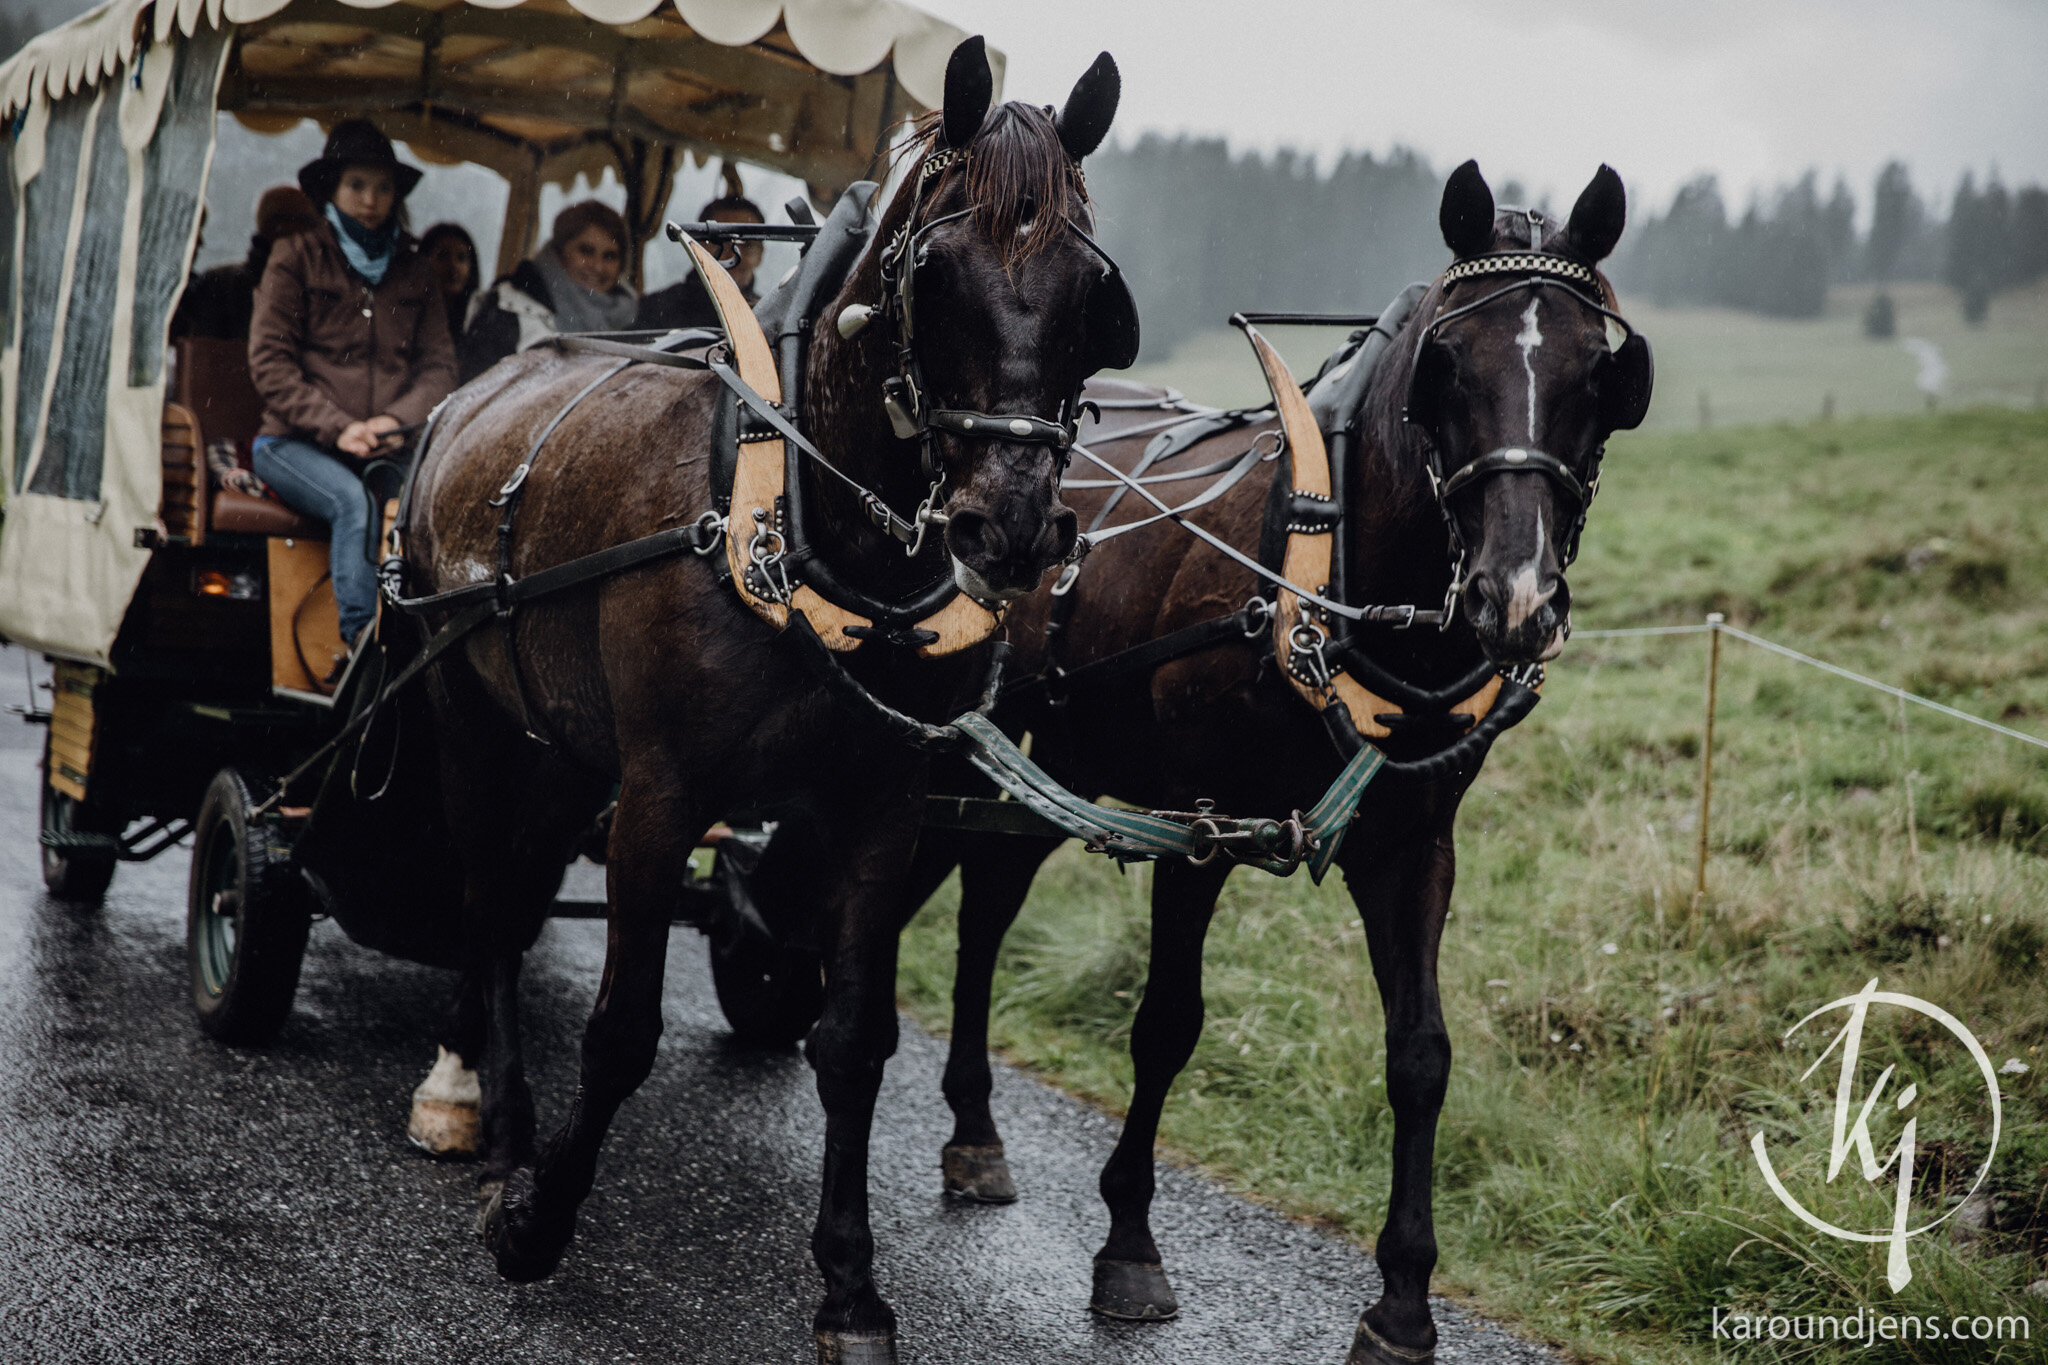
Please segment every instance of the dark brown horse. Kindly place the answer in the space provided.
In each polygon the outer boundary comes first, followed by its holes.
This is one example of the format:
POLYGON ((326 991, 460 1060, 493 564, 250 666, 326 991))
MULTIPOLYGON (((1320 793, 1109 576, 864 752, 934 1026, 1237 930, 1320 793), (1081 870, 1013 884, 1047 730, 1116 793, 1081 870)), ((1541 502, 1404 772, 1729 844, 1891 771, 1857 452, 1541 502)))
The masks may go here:
MULTIPOLYGON (((1362 648, 1388 671, 1424 689, 1443 689, 1482 666, 1550 659, 1563 646, 1570 608, 1564 576, 1585 504, 1566 479, 1527 467, 1543 451, 1589 490, 1607 435, 1640 422, 1648 396, 1647 350, 1616 354, 1626 330, 1606 315, 1614 295, 1592 267, 1616 245, 1626 216, 1621 181, 1603 166, 1561 228, 1536 212, 1499 212, 1474 164, 1450 177, 1440 210, 1444 236, 1460 263, 1481 260, 1480 272, 1432 284, 1374 372, 1360 416, 1347 498, 1348 582, 1353 602, 1432 606, 1445 601, 1456 555, 1430 472, 1432 442, 1466 557, 1457 617, 1446 630, 1359 626, 1362 648), (1508 253, 1535 250, 1578 281, 1559 288, 1507 287, 1508 253)), ((1034 735, 1033 758, 1074 791, 1184 812, 1206 797, 1232 815, 1282 816, 1310 806, 1341 766, 1324 725, 1274 666, 1272 634, 1261 631, 1095 687, 1025 688, 997 714, 1007 730, 1034 735)), ((1436 1339, 1426 1295, 1437 1253, 1431 1219, 1433 1139, 1451 1065, 1435 967, 1454 877, 1454 815, 1484 751, 1459 772, 1424 784, 1385 774, 1372 786, 1337 858, 1365 929, 1385 1013, 1388 1099, 1396 1116, 1389 1215, 1376 1247, 1385 1292, 1365 1313, 1350 1361, 1382 1365, 1430 1359, 1436 1339)), ((1131 1034, 1136 1084, 1122 1138, 1100 1178, 1111 1227, 1097 1258, 1093 1307, 1111 1316, 1158 1321, 1177 1310, 1149 1224, 1155 1132, 1170 1084, 1192 1054, 1204 1022, 1200 982, 1204 935, 1231 864, 1220 858, 1206 866, 1162 860, 1153 885, 1150 978, 1131 1034)), ((1016 1197, 990 1110, 986 1028, 995 955, 1053 841, 1010 836, 927 833, 912 880, 911 910, 957 862, 962 876, 955 1023, 943 1088, 957 1120, 944 1163, 952 1193, 998 1203, 1016 1197)), ((1251 572, 1167 525, 1112 540, 1086 560, 1072 591, 1078 600, 1057 641, 1057 662, 1069 671, 1242 606, 1262 585, 1251 572)), ((1268 481, 1248 478, 1194 518, 1247 554, 1260 544, 1268 481)), ((1007 623, 1018 675, 1044 668, 1051 595, 1042 591, 1014 608, 1007 623)), ((1165 468, 1196 467, 1245 450, 1246 429, 1196 443, 1165 468)), ((1441 749, 1449 732, 1396 732, 1378 742, 1397 761, 1441 749)), ((1112 425, 1087 444, 1128 470, 1146 442, 1116 439, 1112 425)), ((1150 512, 1127 495, 1111 523, 1150 512)), ((1084 516, 1107 494, 1069 492, 1084 516)))
MULTIPOLYGON (((801 921, 776 927, 822 953, 826 1001, 807 1048, 827 1116, 822 1201, 812 1245, 828 1291, 814 1322, 823 1359, 893 1360, 894 1316, 873 1282, 866 1171, 869 1123, 884 1064, 894 1049, 897 916, 927 776, 923 757, 851 722, 778 633, 745 606, 712 557, 679 556, 536 602, 503 627, 480 630, 429 672, 443 794, 476 954, 463 988, 488 1022, 480 1058, 488 1246, 502 1274, 523 1282, 549 1275, 564 1254, 611 1118, 648 1074, 657 1051, 667 934, 682 902, 690 850, 713 821, 742 808, 789 814, 808 830, 820 894, 801 921), (579 1087, 565 1125, 536 1153, 533 1104, 520 1065, 516 993, 521 954, 534 942, 567 859, 617 783, 606 851, 610 929, 602 984, 584 1036, 579 1087)), ((953 54, 942 115, 929 126, 867 252, 811 331, 802 425, 829 461, 906 518, 932 485, 919 440, 898 437, 882 402, 908 336, 930 408, 1066 420, 1101 348, 1104 263, 1084 233, 1091 219, 1078 165, 1104 138, 1119 96, 1116 69, 1104 53, 1059 113, 1014 103, 990 109, 990 74, 978 37, 953 54), (915 276, 914 315, 840 336, 830 320, 884 302, 883 256, 897 239, 916 246, 896 259, 915 276)), ((449 400, 422 458, 403 531, 409 577, 417 593, 534 573, 698 518, 714 506, 709 461, 721 382, 709 374, 539 347, 500 365, 449 400), (510 542, 499 534, 508 472, 531 460, 510 542)), ((1059 500, 1056 446, 946 429, 929 446, 946 479, 945 530, 915 556, 876 529, 874 508, 809 462, 800 489, 830 575, 883 601, 911 599, 950 575, 991 606, 1022 596, 1074 546, 1076 518, 1059 500)), ((987 649, 925 659, 908 636, 865 641, 844 665, 870 691, 902 711, 941 721, 972 703, 986 671, 987 649)), ((753 536, 735 502, 731 535, 753 536)))

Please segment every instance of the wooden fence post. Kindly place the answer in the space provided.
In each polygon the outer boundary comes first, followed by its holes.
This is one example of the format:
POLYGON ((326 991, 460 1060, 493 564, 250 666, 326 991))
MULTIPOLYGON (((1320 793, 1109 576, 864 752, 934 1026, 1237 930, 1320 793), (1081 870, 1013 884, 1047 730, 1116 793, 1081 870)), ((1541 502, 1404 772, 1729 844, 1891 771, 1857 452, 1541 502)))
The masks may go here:
POLYGON ((1706 685, 1705 718, 1701 751, 1701 782, 1696 857, 1696 877, 1690 917, 1696 919, 1703 905, 1706 893, 1713 769, 1713 746, 1718 687, 1718 675, 1724 614, 1716 612, 1706 617, 1710 643, 1706 685))

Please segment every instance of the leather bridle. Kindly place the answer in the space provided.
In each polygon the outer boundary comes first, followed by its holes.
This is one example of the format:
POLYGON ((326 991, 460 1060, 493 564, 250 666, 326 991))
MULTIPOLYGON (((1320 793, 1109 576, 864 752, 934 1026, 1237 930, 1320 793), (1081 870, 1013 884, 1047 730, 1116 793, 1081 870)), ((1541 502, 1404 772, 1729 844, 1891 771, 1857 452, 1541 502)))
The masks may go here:
MULTIPOLYGON (((906 553, 917 554, 927 525, 944 523, 945 514, 937 510, 946 472, 938 447, 940 434, 1050 447, 1060 470, 1064 470, 1085 409, 1078 390, 1063 401, 1054 418, 1025 413, 992 413, 933 405, 917 350, 915 330, 915 280, 929 249, 927 239, 936 229, 972 216, 972 206, 916 224, 927 180, 970 156, 965 150, 943 149, 929 155, 919 168, 910 218, 887 243, 880 257, 882 305, 869 316, 894 330, 898 373, 883 381, 882 403, 898 439, 919 440, 921 469, 932 484, 915 518, 919 534, 906 553)), ((1071 218, 1063 219, 1065 227, 1105 266, 1087 310, 1092 346, 1085 370, 1127 367, 1137 356, 1138 328, 1135 305, 1120 267, 1090 234, 1071 218)))
POLYGON ((1572 524, 1565 543, 1561 568, 1573 564, 1600 480, 1604 440, 1584 459, 1589 473, 1583 478, 1569 463, 1533 445, 1506 446, 1487 451, 1447 475, 1431 425, 1414 417, 1423 351, 1446 326, 1468 317, 1500 299, 1523 291, 1557 290, 1600 315, 1607 327, 1610 351, 1618 355, 1626 347, 1639 348, 1644 366, 1649 365, 1647 343, 1627 320, 1598 300, 1605 289, 1596 271, 1572 257, 1539 250, 1512 250, 1471 257, 1454 263, 1440 279, 1444 288, 1463 280, 1501 274, 1521 277, 1471 302, 1436 313, 1420 330, 1412 355, 1409 392, 1404 403, 1403 421, 1422 435, 1432 489, 1452 543, 1453 568, 1438 629, 1448 629, 1456 604, 1470 585, 1467 572, 1470 550, 1454 510, 1457 499, 1493 476, 1534 473, 1549 479, 1572 509, 1572 524), (1616 341, 1614 327, 1620 327, 1624 339, 1616 341))

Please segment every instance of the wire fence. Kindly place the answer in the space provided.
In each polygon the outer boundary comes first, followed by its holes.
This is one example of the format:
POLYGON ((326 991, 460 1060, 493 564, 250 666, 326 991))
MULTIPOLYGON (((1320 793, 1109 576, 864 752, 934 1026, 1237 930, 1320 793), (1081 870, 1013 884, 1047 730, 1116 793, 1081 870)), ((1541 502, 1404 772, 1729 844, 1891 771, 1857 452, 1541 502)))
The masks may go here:
POLYGON ((1717 618, 1701 624, 1594 630, 1574 630, 1570 637, 1575 640, 1707 634, 1717 632, 1829 674, 2037 748, 2048 750, 2048 739, 2029 734, 1858 673, 1733 626, 1717 618))
MULTIPOLYGON (((1729 637, 1811 668, 2035 748, 2048 750, 2048 739, 2022 732, 1867 676, 1727 624, 1721 613, 1713 613, 1701 624, 1573 631, 1571 638, 1579 640, 1704 635, 1711 636, 1706 680, 1705 713, 1702 735, 1699 809, 1692 911, 1697 915, 1707 895, 1714 766, 1714 739, 1722 636, 1729 637)), ((1911 839, 1911 807, 1908 803, 1908 830, 1911 839)))

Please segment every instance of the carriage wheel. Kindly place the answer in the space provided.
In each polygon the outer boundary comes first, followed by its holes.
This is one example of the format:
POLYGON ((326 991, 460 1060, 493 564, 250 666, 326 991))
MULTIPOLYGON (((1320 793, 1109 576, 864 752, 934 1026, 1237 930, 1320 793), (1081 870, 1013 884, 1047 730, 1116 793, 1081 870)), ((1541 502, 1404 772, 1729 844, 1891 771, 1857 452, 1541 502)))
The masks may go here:
POLYGON ((41 793, 40 832, 42 874, 48 892, 57 899, 87 905, 97 904, 105 895, 117 866, 116 846, 107 827, 111 823, 101 811, 51 787, 47 775, 53 762, 50 739, 46 737, 41 793))
POLYGON ((237 771, 224 768, 209 785, 197 819, 188 904, 187 949, 192 996, 203 1032, 232 1045, 269 1042, 289 1015, 310 926, 311 909, 308 891, 289 862, 289 850, 274 842, 271 829, 249 819, 249 788, 237 771))
POLYGON ((763 941, 757 934, 741 933, 722 944, 718 938, 713 939, 711 955, 713 982, 722 1011, 737 1038, 748 1045, 783 1048, 803 1040, 823 1012, 825 994, 821 966, 817 955, 763 941))

